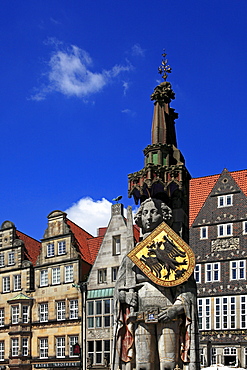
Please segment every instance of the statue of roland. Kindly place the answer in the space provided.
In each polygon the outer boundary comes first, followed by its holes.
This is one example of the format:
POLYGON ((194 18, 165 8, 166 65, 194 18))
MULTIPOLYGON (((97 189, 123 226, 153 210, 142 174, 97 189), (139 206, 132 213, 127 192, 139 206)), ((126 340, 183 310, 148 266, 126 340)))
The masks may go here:
MULTIPOLYGON (((115 290, 114 302, 115 306, 115 335, 113 353, 112 370, 167 370, 180 369, 195 370, 199 369, 196 301, 196 286, 193 276, 182 284, 172 287, 166 287, 155 284, 126 256, 119 269, 115 290)), ((170 226, 172 222, 172 211, 165 203, 157 199, 149 198, 142 203, 135 216, 135 221, 142 230, 143 238, 147 237, 163 220, 170 226)))

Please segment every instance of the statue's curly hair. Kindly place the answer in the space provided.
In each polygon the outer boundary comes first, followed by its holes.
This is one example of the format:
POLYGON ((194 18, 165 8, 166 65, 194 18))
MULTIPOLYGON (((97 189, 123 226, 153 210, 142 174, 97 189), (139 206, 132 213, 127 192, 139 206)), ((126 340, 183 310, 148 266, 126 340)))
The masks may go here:
POLYGON ((151 201, 153 202, 159 211, 163 218, 163 220, 170 224, 172 219, 172 212, 171 208, 167 206, 164 202, 158 199, 154 198, 149 198, 144 201, 141 204, 137 212, 134 217, 135 222, 138 226, 142 228, 142 215, 143 209, 145 205, 146 204, 151 201))

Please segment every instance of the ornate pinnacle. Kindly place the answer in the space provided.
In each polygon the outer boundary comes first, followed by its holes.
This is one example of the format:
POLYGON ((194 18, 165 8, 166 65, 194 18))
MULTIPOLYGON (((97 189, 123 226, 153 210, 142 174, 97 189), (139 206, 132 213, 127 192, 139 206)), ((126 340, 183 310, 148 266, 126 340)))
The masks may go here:
POLYGON ((166 81, 167 77, 168 77, 168 73, 171 73, 172 69, 167 63, 167 59, 165 59, 166 55, 165 51, 162 55, 163 59, 160 67, 158 67, 158 71, 162 76, 164 80, 160 85, 156 86, 152 95, 151 96, 151 100, 157 102, 161 104, 168 103, 168 105, 171 101, 171 100, 175 99, 175 95, 174 91, 173 91, 170 83, 166 81))
POLYGON ((167 54, 164 52, 162 55, 163 59, 160 66, 159 65, 158 70, 159 74, 161 74, 163 79, 164 79, 165 82, 168 76, 168 73, 171 73, 172 71, 172 69, 169 64, 168 66, 168 61, 169 60, 165 59, 167 54))

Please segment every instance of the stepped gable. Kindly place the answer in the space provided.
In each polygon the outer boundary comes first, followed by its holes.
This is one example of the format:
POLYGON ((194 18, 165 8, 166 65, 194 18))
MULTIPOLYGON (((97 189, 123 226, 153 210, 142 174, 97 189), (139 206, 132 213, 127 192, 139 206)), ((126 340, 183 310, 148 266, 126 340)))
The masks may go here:
POLYGON ((92 238, 94 238, 91 234, 87 232, 83 229, 70 220, 66 218, 66 223, 70 228, 75 238, 78 248, 79 251, 83 260, 88 263, 91 264, 93 263, 91 258, 91 254, 89 249, 88 240, 92 238))
POLYGON ((41 243, 35 239, 17 230, 16 229, 16 234, 18 238, 22 240, 24 243, 25 248, 24 249, 25 258, 32 262, 32 263, 35 267, 37 259, 40 252, 41 247, 41 243))
MULTIPOLYGON (((190 199, 189 226, 190 228, 195 219, 203 206, 207 198, 211 192, 214 186, 221 175, 220 173, 215 175, 207 176, 206 177, 194 178, 190 180, 190 199)), ((229 173, 247 197, 247 170, 242 170, 240 171, 234 171, 229 173)))

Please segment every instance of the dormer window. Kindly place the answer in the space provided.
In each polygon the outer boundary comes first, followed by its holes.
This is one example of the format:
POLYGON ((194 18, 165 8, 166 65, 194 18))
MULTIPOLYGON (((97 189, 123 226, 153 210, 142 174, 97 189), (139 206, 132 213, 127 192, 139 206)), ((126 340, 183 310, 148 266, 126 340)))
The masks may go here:
POLYGON ((233 195, 231 194, 226 195, 218 196, 218 208, 230 206, 234 205, 233 204, 233 195))

